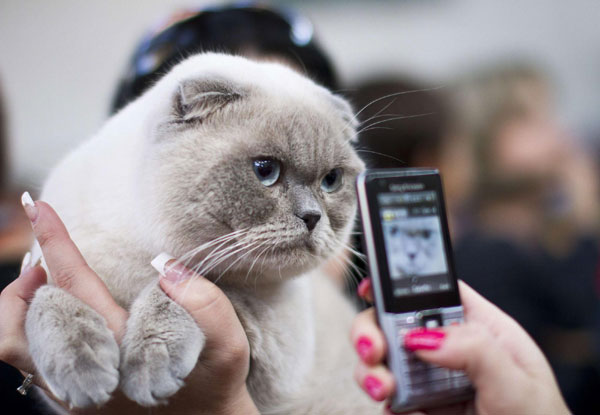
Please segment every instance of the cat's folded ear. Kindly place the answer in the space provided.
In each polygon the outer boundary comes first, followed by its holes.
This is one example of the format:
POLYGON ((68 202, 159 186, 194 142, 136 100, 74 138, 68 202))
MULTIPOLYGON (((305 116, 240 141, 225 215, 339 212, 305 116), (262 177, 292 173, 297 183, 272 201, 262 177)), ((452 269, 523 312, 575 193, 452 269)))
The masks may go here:
POLYGON ((343 120, 347 122, 348 126, 354 129, 359 125, 357 118, 354 114, 353 109, 351 105, 347 100, 340 96, 332 94, 332 101, 335 107, 339 112, 343 120))
POLYGON ((229 81, 221 79, 209 78, 204 79, 194 79, 182 81, 175 96, 174 105, 174 109, 177 117, 182 121, 203 121, 219 110, 236 101, 242 98, 244 94, 241 88, 229 81))

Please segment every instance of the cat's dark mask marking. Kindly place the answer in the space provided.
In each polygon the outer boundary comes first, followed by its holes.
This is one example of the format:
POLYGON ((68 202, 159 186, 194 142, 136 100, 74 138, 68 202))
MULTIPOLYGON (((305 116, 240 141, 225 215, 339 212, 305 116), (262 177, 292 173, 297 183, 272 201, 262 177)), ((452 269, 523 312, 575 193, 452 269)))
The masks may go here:
POLYGON ((181 83, 175 97, 174 104, 174 109, 179 122, 201 122, 222 108, 240 99, 245 95, 241 88, 229 81, 218 78, 206 78, 204 79, 197 79, 187 80, 181 83))

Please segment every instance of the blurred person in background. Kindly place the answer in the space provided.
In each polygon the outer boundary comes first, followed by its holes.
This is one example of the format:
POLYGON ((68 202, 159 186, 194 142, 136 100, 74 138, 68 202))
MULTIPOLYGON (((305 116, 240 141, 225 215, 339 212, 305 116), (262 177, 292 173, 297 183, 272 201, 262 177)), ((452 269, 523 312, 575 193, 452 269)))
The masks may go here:
POLYGON ((549 81, 535 66, 513 63, 482 70, 462 79, 452 93, 452 110, 449 134, 455 142, 460 142, 464 158, 472 167, 472 175, 467 185, 472 189, 472 196, 468 201, 471 221, 455 245, 457 274, 474 288, 517 320, 536 340, 548 357, 570 408, 576 413, 599 412, 600 401, 595 395, 600 385, 598 356, 593 349, 598 302, 595 280, 598 263, 598 189, 597 174, 591 161, 575 139, 569 136, 559 123, 553 107, 552 87, 549 81))
POLYGON ((215 6, 198 9, 182 10, 170 16, 147 34, 137 46, 115 93, 110 113, 115 113, 129 102, 138 97, 176 64, 193 54, 204 52, 217 52, 238 55, 261 61, 275 61, 289 66, 331 90, 337 89, 337 78, 332 64, 315 38, 311 22, 302 16, 288 9, 279 10, 267 7, 261 3, 243 2, 238 5, 215 6))
POLYGON ((472 191, 473 159, 464 156, 468 147, 463 137, 451 134, 449 127, 450 112, 446 95, 446 88, 424 82, 408 76, 387 76, 374 78, 358 83, 352 91, 350 97, 358 113, 357 117, 360 123, 357 150, 369 168, 391 168, 426 167, 439 169, 442 175, 450 229, 454 238, 460 234, 464 222, 463 205, 472 191))

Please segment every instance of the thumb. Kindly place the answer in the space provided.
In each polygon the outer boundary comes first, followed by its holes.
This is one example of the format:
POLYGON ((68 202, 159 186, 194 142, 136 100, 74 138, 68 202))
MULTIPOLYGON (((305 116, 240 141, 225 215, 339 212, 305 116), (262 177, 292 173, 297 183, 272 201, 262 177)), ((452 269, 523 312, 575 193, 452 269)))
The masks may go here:
POLYGON ((186 309, 202 329, 207 339, 206 348, 219 348, 223 346, 231 347, 231 339, 242 338, 246 345, 242 344, 241 347, 247 347, 247 342, 245 334, 235 311, 229 299, 217 285, 188 269, 168 254, 160 254, 151 264, 161 273, 160 286, 169 297, 186 309))
POLYGON ((405 344, 408 349, 415 351, 418 357, 427 362, 451 369, 464 371, 477 389, 484 388, 491 379, 499 383, 511 384, 520 374, 518 368, 507 351, 503 349, 485 326, 475 323, 468 322, 460 325, 447 327, 442 330, 416 330, 407 334, 405 338, 405 344))

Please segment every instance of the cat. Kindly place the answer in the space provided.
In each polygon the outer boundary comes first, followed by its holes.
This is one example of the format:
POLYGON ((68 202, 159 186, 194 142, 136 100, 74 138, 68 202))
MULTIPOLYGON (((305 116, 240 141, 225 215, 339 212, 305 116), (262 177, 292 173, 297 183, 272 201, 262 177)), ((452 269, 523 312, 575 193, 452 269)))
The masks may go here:
POLYGON ((392 279, 437 274, 445 272, 446 268, 441 237, 439 219, 434 216, 429 217, 411 218, 388 225, 386 239, 387 255, 392 279))
MULTIPOLYGON (((98 133, 66 157, 49 175, 40 197, 55 207, 91 267, 99 274, 118 303, 130 311, 127 330, 119 347, 99 314, 51 283, 37 290, 26 318, 26 331, 36 368, 56 397, 75 407, 105 404, 118 386, 128 398, 146 407, 164 403, 185 383, 193 384, 193 370, 206 339, 189 314, 162 292, 150 262, 159 252, 169 252, 219 285, 231 300, 247 334, 251 352, 251 370, 246 384, 261 413, 312 414, 358 414, 381 413, 381 407, 371 402, 351 378, 357 358, 347 337, 355 310, 341 292, 317 267, 342 252, 352 229, 356 206, 353 185, 364 164, 350 146, 356 135, 353 112, 347 102, 293 70, 276 63, 259 63, 235 56, 209 53, 193 56, 178 64, 146 93, 111 118, 98 133), (170 352, 167 372, 160 352, 166 345, 170 352), (154 327, 164 327, 168 323, 170 335, 155 332, 154 327)), ((169 407, 158 406, 151 413, 169 412, 169 407)))

